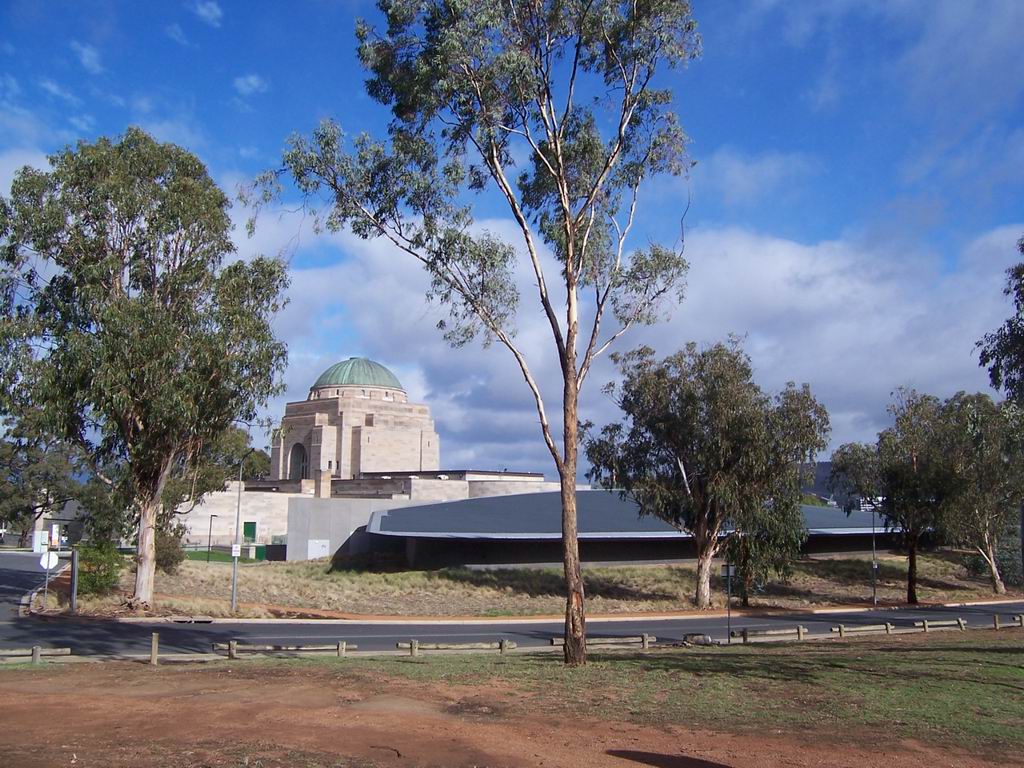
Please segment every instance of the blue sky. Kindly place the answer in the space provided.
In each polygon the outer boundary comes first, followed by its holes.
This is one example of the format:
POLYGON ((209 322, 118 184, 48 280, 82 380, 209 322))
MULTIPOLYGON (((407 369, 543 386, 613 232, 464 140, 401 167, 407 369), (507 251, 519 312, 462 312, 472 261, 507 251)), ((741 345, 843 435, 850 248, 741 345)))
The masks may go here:
MULTIPOLYGON (((667 323, 626 336, 620 349, 644 342, 667 354, 688 341, 713 342, 732 332, 746 334, 759 381, 773 390, 789 380, 807 381, 833 414, 833 442, 871 438, 883 424, 890 391, 901 384, 944 395, 987 387, 972 344, 1011 311, 1001 294, 1002 273, 1015 259, 1014 243, 1024 232, 1024 61, 1018 50, 1024 4, 1016 0, 854 0, 717 2, 694 0, 694 12, 704 38, 704 55, 687 69, 666 74, 697 165, 688 180, 657 179, 642 193, 636 243, 674 240, 687 194, 693 197, 687 220, 688 296, 667 323)), ((45 164, 45 154, 77 140, 117 134, 133 123, 197 153, 226 190, 276 163, 289 133, 310 131, 322 117, 334 117, 348 133, 382 130, 388 114, 363 94, 353 35, 356 16, 376 16, 370 2, 241 3, 11 2, 0 7, 0 188, 5 194, 16 167, 45 164)), ((235 234, 240 254, 284 252, 292 266, 292 303, 277 325, 290 347, 288 393, 269 408, 277 414, 285 399, 300 399, 319 371, 347 355, 366 354, 394 368, 413 396, 434 407, 445 465, 550 470, 527 392, 507 352, 497 348, 448 350, 433 327, 441 313, 421 299, 425 281, 414 266, 379 243, 365 243, 345 234, 320 235, 287 204, 262 216, 254 239, 235 234)), ((520 336, 551 402, 558 401, 557 369, 528 295, 519 318, 520 336)), ((595 371, 583 400, 584 414, 600 423, 616 415, 598 386, 613 375, 606 363, 595 371)), ((494 231, 516 234, 502 209, 482 200, 478 213, 494 231)))

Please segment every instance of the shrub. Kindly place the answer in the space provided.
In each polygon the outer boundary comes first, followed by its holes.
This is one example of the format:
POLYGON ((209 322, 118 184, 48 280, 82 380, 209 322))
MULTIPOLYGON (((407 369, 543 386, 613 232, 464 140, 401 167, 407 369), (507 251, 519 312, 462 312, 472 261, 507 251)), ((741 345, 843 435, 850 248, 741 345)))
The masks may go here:
POLYGON ((185 530, 184 526, 179 524, 166 529, 158 528, 155 537, 156 559, 156 568, 168 574, 174 574, 180 565, 184 561, 186 554, 182 544, 182 540, 185 530))
MULTIPOLYGON (((1024 586, 1024 575, 1022 571, 1020 540, 1018 532, 1014 530, 1011 535, 1007 535, 1000 543, 996 553, 996 559, 999 570, 1004 583, 1007 587, 1017 587, 1024 586)), ((968 573, 979 578, 989 579, 989 566, 979 554, 965 556, 964 566, 968 573)))
POLYGON ((78 590, 80 594, 102 595, 111 592, 118 584, 121 570, 124 565, 124 559, 112 542, 103 541, 79 546, 79 563, 78 590))

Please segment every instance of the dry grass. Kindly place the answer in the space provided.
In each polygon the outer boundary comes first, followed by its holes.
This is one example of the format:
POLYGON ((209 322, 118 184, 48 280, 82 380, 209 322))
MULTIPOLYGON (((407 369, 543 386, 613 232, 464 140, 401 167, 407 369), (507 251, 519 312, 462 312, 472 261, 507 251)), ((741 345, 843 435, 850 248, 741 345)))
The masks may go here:
MULTIPOLYGON (((556 569, 445 570, 380 573, 360 571, 330 571, 327 560, 289 563, 271 562, 239 566, 240 615, 254 617, 301 615, 304 611, 372 615, 396 615, 447 616, 558 615, 564 608, 561 571, 556 569)), ((661 612, 692 609, 696 573, 691 565, 593 567, 584 570, 589 613, 661 612)), ((750 601, 754 607, 804 608, 823 605, 864 603, 871 600, 870 560, 858 558, 809 559, 798 563, 789 581, 769 584, 750 601)), ((230 564, 186 561, 175 575, 157 574, 158 613, 227 615, 231 572, 230 564)), ((985 582, 967 576, 954 553, 936 553, 919 559, 919 596, 922 601, 948 602, 992 598, 992 592, 985 582)), ((883 557, 878 591, 880 602, 898 603, 905 598, 906 559, 898 556, 883 557)), ((107 613, 117 604, 117 597, 82 601, 83 610, 107 613)), ((716 606, 724 606, 724 584, 715 578, 713 596, 716 606)), ((124 588, 130 588, 129 574, 125 575, 124 588)))

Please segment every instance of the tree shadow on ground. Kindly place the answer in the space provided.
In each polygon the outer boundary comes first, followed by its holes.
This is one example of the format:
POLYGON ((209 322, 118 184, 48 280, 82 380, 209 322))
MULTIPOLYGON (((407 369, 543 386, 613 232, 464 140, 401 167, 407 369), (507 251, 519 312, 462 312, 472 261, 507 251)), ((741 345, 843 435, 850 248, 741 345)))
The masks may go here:
POLYGON ((944 652, 976 653, 984 649, 952 645, 946 646, 920 646, 898 648, 900 656, 890 656, 894 664, 877 663, 884 658, 881 654, 897 650, 890 646, 866 647, 855 655, 830 652, 766 653, 750 651, 644 655, 645 654, 616 655, 615 659, 628 659, 643 671, 673 674, 685 673, 700 677, 719 675, 771 683, 813 683, 842 674, 888 681, 897 678, 905 681, 926 680, 937 683, 948 682, 961 683, 968 682, 1024 690, 1023 686, 997 679, 972 677, 971 665, 963 665, 955 658, 943 665, 935 664, 935 656, 944 652))
POLYGON ((657 768, 729 768, 726 764, 680 755, 670 755, 634 750, 606 750, 606 755, 657 768))
MULTIPOLYGON (((477 570, 452 568, 438 571, 436 577, 463 584, 502 591, 506 590, 531 596, 563 597, 565 588, 564 576, 561 572, 551 569, 497 569, 477 570)), ((668 600, 679 601, 679 595, 656 589, 651 589, 625 583, 618 579, 586 573, 584 579, 586 592, 589 597, 622 600, 662 601, 668 600)))
MULTIPOLYGON (((809 559, 801 561, 796 565, 796 570, 800 573, 832 582, 838 585, 870 589, 871 585, 871 565, 869 559, 809 559)), ((970 578, 958 579, 954 577, 943 578, 919 573, 917 580, 918 586, 943 591, 971 591, 974 587, 973 582, 982 583, 981 580, 970 578)), ((884 585, 890 588, 901 589, 905 588, 907 576, 907 564, 882 560, 879 564, 878 577, 880 586, 884 585)), ((960 555, 956 553, 935 552, 928 555, 952 564, 960 564, 960 555)))

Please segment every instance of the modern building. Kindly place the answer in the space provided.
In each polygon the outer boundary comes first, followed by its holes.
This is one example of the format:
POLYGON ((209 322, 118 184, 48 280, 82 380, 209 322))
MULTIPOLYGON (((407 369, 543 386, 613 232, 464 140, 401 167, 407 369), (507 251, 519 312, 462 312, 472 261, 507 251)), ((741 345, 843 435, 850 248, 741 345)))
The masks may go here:
MULTIPOLYGON (((454 566, 492 566, 557 563, 561 561, 561 497, 557 492, 545 492, 514 496, 486 497, 410 507, 394 507, 374 511, 366 527, 367 550, 383 552, 402 560, 410 568, 424 569, 454 566)), ((581 558, 586 563, 676 562, 696 557, 692 536, 655 517, 641 515, 639 505, 615 491, 585 490, 577 492, 577 519, 581 558)), ((887 530, 870 512, 854 511, 848 514, 834 507, 805 505, 801 509, 809 536, 802 550, 807 554, 835 553, 870 550, 873 538, 881 550, 898 546, 898 532, 887 530)))

